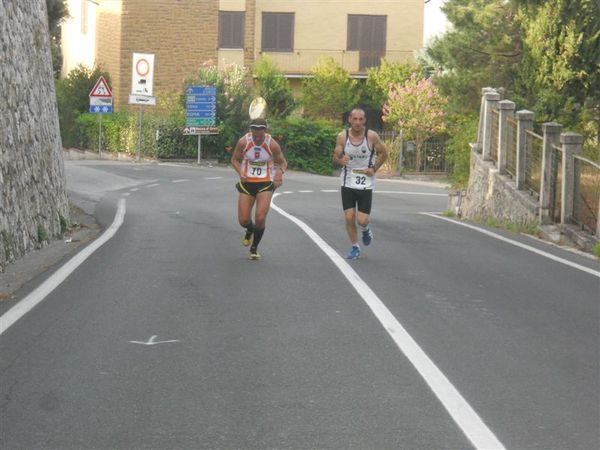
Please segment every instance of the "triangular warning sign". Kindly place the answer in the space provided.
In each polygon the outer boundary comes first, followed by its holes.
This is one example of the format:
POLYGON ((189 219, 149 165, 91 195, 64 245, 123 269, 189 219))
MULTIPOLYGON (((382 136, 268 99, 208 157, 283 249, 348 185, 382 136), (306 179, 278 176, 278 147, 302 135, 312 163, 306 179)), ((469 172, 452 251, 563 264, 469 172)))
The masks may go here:
POLYGON ((110 90, 106 81, 103 76, 100 76, 94 87, 89 94, 89 97, 102 97, 106 98, 108 97, 112 97, 112 94, 110 90))

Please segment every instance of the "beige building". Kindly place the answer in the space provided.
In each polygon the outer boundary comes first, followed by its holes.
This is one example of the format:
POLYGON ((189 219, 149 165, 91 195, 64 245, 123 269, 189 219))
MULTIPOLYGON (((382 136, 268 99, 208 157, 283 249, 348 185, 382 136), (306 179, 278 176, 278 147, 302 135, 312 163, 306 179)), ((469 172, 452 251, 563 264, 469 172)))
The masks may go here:
MULTIPOLYGON (((116 110, 126 104, 131 88, 132 56, 133 52, 154 54, 154 95, 159 96, 161 92, 181 90, 185 80, 194 76, 205 61, 216 61, 220 67, 231 63, 250 65, 264 54, 270 56, 288 77, 297 82, 308 75, 320 56, 330 56, 354 77, 365 78, 368 67, 377 66, 383 57, 389 61, 412 61, 414 52, 423 46, 423 0, 123 0, 68 0, 71 12, 86 11, 88 24, 92 14, 95 19, 95 38, 92 45, 86 36, 87 44, 95 62, 102 65, 111 75, 116 110)), ((78 47, 72 34, 63 44, 65 56, 65 71, 70 71, 76 58, 71 57, 70 47, 78 47)), ((87 25, 88 32, 94 27, 87 25)))

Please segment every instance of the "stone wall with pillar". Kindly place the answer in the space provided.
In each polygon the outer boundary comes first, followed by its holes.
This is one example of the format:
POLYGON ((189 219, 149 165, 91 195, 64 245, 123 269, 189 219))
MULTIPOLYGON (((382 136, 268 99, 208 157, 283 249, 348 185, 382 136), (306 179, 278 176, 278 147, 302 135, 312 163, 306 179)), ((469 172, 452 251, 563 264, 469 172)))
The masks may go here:
POLYGON ((3 96, 0 109, 0 272, 11 261, 40 246, 50 239, 60 237, 69 220, 69 210, 65 182, 50 46, 46 5, 45 0, 0 1, 0 58, 2 65, 0 72, 0 90, 3 96))

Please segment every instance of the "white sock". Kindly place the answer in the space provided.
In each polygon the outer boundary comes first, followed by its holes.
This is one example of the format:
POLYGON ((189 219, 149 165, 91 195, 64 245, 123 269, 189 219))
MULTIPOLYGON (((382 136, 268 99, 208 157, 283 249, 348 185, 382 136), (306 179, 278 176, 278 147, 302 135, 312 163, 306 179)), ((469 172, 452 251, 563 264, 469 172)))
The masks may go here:
POLYGON ((369 230, 369 225, 365 225, 367 226, 362 227, 364 226, 361 226, 362 231, 364 232, 369 230))
POLYGON ((353 245, 352 243, 352 247, 356 247, 360 249, 360 247, 358 243, 354 243, 353 245))

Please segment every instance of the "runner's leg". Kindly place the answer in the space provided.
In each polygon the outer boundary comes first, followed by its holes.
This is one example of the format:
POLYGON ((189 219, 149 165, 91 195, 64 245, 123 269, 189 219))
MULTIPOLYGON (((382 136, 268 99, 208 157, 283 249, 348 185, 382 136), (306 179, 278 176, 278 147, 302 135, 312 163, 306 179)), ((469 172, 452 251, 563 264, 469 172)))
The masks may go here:
POLYGON ((255 217, 254 236, 253 242, 251 248, 251 252, 256 251, 264 233, 266 225, 266 220, 270 207, 272 195, 272 191, 265 191, 257 194, 256 201, 255 217))
POLYGON ((345 221, 345 225, 348 236, 353 246, 358 244, 357 236, 356 221, 356 212, 355 208, 349 208, 344 211, 345 221))
POLYGON ((240 193, 238 203, 238 216, 239 222, 242 227, 246 228, 248 234, 254 231, 254 226, 252 222, 252 209, 254 205, 255 201, 255 197, 246 194, 240 193))

